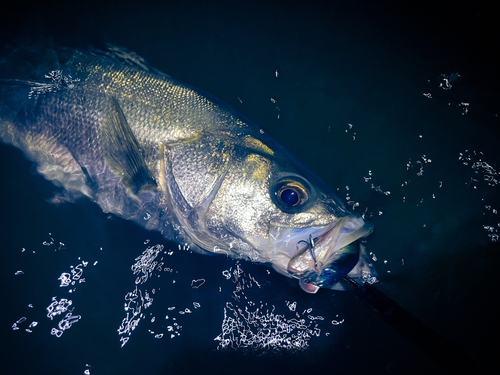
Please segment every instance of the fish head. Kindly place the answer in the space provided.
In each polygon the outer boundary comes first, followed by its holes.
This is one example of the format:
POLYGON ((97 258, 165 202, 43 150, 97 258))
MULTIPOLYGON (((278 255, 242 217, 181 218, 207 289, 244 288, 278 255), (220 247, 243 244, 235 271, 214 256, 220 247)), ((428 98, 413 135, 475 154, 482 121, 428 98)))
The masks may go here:
POLYGON ((334 191, 297 161, 283 148, 268 138, 258 135, 248 135, 224 138, 219 136, 205 136, 191 143, 170 147, 168 151, 172 173, 165 173, 173 208, 185 233, 194 245, 206 251, 224 254, 234 258, 270 264, 276 271, 287 276, 299 279, 302 289, 313 294, 321 287, 334 289, 341 279, 354 270, 362 270, 363 277, 374 276, 374 270, 369 267, 358 240, 371 233, 373 226, 358 215, 347 210, 334 191))

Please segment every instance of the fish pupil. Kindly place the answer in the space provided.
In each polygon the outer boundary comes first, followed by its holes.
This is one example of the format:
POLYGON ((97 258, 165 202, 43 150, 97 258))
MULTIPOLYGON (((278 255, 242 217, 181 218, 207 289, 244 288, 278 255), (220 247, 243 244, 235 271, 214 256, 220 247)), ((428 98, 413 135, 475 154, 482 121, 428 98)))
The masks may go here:
POLYGON ((289 206, 294 206, 298 204, 299 202, 299 196, 297 192, 293 189, 289 188, 285 188, 287 189, 283 189, 280 195, 281 201, 285 204, 289 206))

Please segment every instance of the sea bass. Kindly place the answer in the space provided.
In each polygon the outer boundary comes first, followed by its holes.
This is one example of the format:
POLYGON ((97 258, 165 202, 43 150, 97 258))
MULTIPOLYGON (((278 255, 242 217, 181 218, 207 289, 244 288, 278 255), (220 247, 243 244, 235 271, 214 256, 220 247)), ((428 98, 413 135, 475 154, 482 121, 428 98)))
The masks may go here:
POLYGON ((202 253, 223 254, 233 258, 271 265, 278 273, 298 279, 305 292, 314 293, 320 288, 341 289, 340 281, 347 275, 365 281, 374 279, 375 272, 359 240, 371 233, 373 226, 346 208, 334 192, 252 122, 210 95, 173 79, 152 67, 134 53, 122 48, 108 46, 104 49, 78 50, 59 48, 17 48, 0 61, 0 139, 23 150, 28 158, 36 163, 38 172, 55 184, 64 188, 65 195, 53 198, 58 202, 87 197, 100 206, 103 211, 135 222, 146 229, 160 231, 166 239, 189 244, 191 249, 202 253))

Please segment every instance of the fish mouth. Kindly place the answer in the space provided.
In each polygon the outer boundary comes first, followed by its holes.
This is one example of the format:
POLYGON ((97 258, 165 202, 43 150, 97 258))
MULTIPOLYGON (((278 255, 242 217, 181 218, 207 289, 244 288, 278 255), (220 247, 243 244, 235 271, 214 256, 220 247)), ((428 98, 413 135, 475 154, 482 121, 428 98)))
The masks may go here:
POLYGON ((358 240, 369 235, 373 229, 373 225, 357 217, 344 217, 331 224, 315 237, 310 233, 308 239, 304 239, 297 242, 297 252, 290 260, 287 268, 289 273, 294 277, 299 278, 300 287, 309 293, 315 293, 320 287, 329 288, 346 276, 356 265, 360 260, 360 245, 358 240))

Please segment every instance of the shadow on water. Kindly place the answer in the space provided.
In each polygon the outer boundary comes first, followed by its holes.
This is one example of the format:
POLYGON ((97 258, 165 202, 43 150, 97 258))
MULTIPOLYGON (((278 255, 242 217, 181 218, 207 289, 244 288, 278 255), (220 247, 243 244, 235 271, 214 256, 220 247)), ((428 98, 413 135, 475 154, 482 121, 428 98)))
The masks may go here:
MULTIPOLYGON (((497 59, 489 46, 496 42, 496 13, 479 1, 464 9, 451 2, 421 2, 403 5, 395 2, 311 2, 306 4, 274 2, 122 2, 34 3, 21 1, 0 16, 0 38, 2 45, 20 38, 51 35, 58 44, 84 46, 110 42, 135 51, 163 72, 217 96, 260 125, 330 185, 349 206, 369 217, 376 229, 366 243, 379 273, 379 289, 463 350, 493 370, 496 356, 494 342, 499 333, 495 268, 498 263, 499 208, 498 189, 500 158, 496 147, 499 133, 497 59), (450 82, 456 72, 460 78, 450 82)), ((12 374, 34 373, 147 374, 190 374, 201 371, 211 374, 338 372, 344 374, 440 374, 444 372, 423 352, 383 322, 355 297, 355 292, 320 291, 316 296, 305 295, 294 282, 257 265, 198 255, 123 220, 105 214, 87 200, 57 206, 46 202, 59 190, 34 172, 35 168, 17 150, 2 144, 0 148, 2 261, 0 267, 4 303, 0 313, 2 345, 1 368, 12 374), (64 315, 47 318, 47 309, 53 297, 71 299, 73 316, 82 316, 58 338, 50 333, 64 315), (147 282, 137 284, 131 267, 147 248, 163 244, 156 257, 164 269, 150 273, 147 282), (120 336, 117 331, 127 315, 125 296, 137 290, 133 307, 143 313, 133 333, 120 336), (290 341, 308 347, 300 351, 268 349, 286 332, 306 339, 290 341), (61 289, 59 276, 79 268, 85 281, 61 289), (239 348, 221 348, 224 340, 239 348)))

